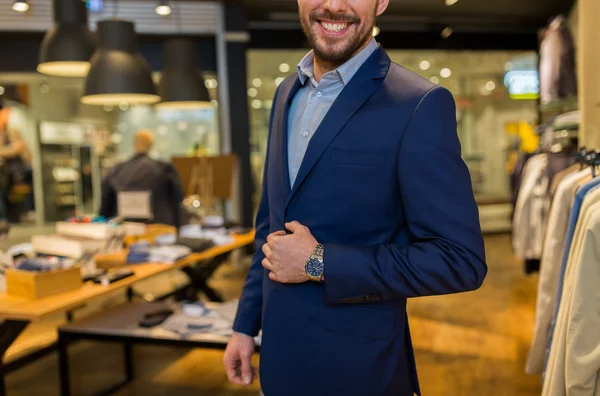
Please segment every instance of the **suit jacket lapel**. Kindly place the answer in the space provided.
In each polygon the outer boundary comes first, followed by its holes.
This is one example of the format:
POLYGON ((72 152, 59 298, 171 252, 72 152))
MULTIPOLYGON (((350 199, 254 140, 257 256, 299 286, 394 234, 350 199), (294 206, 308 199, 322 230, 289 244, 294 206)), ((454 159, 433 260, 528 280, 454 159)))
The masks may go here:
POLYGON ((280 167, 279 171, 281 184, 284 188, 286 198, 289 194, 291 189, 288 162, 288 121, 290 108, 292 100, 301 86, 300 78, 296 74, 294 77, 283 82, 281 88, 279 95, 283 104, 283 111, 279 111, 276 126, 279 132, 278 140, 279 144, 278 151, 278 163, 280 167))
MULTIPOLYGON (((367 60, 343 90, 333 104, 315 133, 311 139, 288 199, 287 205, 300 187, 305 179, 329 145, 349 120, 377 89, 386 75, 391 61, 381 46, 367 60)), ((286 141, 286 170, 287 168, 287 139, 286 141)))

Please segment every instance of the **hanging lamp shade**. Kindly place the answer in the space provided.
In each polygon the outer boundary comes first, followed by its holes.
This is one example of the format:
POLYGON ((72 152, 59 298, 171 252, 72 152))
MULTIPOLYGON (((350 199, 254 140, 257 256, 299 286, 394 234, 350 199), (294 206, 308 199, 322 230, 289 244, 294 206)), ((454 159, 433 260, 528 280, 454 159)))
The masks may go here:
POLYGON ((112 19, 99 21, 97 25, 98 47, 91 60, 91 66, 85 82, 84 96, 80 99, 83 104, 94 105, 118 105, 122 103, 151 104, 158 102, 160 98, 156 93, 156 89, 151 76, 151 70, 147 62, 139 52, 137 48, 137 40, 133 23, 128 21, 112 19))
POLYGON ((196 53, 193 41, 181 38, 167 40, 164 47, 165 61, 166 68, 163 71, 159 86, 159 94, 161 98, 161 102, 156 105, 157 108, 186 109, 192 109, 212 107, 208 90, 206 87, 202 74, 196 64, 196 53))
POLYGON ((90 59, 95 49, 95 36, 89 29, 87 25, 87 8, 84 2, 77 0, 53 0, 54 19, 55 23, 48 31, 44 37, 40 50, 40 56, 37 71, 43 74, 68 77, 85 77, 90 67, 90 59))

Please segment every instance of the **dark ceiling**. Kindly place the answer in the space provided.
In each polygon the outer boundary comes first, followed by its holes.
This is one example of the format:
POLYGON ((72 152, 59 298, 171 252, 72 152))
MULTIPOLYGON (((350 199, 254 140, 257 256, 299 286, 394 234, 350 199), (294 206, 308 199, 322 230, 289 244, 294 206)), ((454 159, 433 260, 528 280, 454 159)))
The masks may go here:
MULTIPOLYGON (((550 18, 560 13, 568 13, 575 0, 460 0, 453 6, 445 6, 445 0, 390 0, 390 6, 384 15, 378 19, 378 24, 387 30, 408 31, 429 31, 437 29, 440 25, 445 26, 451 26, 455 31, 474 32, 533 32, 547 24, 550 18)), ((297 0, 239 0, 246 8, 251 28, 281 28, 297 26, 297 0)))

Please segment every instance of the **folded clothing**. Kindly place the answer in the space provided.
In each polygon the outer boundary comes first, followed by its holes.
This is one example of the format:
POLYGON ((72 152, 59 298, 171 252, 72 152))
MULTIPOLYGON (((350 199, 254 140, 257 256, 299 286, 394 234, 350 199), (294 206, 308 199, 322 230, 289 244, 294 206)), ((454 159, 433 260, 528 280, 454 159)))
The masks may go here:
POLYGON ((196 224, 181 226, 179 236, 180 238, 195 239, 208 239, 212 241, 215 245, 223 245, 228 244, 233 242, 233 238, 227 229, 223 227, 222 228, 208 229, 204 228, 200 225, 196 224))
POLYGON ((39 256, 41 257, 27 258, 23 259, 17 262, 15 266, 16 269, 24 271, 37 272, 46 272, 65 268, 69 268, 73 266, 74 262, 73 260, 63 258, 54 256, 39 256))
POLYGON ((163 329, 176 333, 183 337, 191 336, 195 334, 206 333, 229 336, 233 333, 233 319, 239 302, 236 300, 231 302, 218 305, 218 308, 210 309, 200 302, 185 302, 180 305, 180 312, 172 316, 163 323, 163 329))
POLYGON ((189 255, 192 251, 189 247, 176 245, 169 246, 165 246, 155 247, 150 248, 148 262, 163 263, 172 264, 184 258, 189 255))
POLYGON ((149 262, 151 246, 148 242, 138 242, 133 244, 129 247, 129 251, 127 255, 127 263, 134 264, 146 263, 149 262))

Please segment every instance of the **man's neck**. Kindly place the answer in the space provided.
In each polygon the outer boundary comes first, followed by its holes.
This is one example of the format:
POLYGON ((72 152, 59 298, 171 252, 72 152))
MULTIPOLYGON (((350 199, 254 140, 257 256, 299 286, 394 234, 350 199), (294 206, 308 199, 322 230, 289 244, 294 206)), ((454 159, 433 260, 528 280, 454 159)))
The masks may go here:
POLYGON ((313 70, 315 80, 319 83, 323 75, 331 71, 335 70, 345 63, 351 59, 367 47, 371 40, 369 39, 364 42, 363 45, 352 54, 351 57, 344 61, 338 62, 322 59, 317 56, 315 52, 314 57, 314 72, 313 70))

